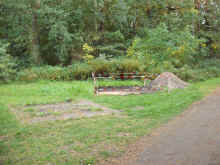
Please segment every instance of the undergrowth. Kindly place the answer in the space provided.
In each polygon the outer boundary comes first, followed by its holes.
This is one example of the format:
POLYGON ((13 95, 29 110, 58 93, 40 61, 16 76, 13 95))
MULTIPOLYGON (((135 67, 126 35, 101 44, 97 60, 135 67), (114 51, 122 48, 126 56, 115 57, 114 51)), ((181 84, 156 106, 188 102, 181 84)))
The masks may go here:
POLYGON ((65 81, 81 80, 85 80, 92 79, 92 72, 97 73, 105 74, 112 73, 129 73, 133 72, 138 73, 149 73, 158 74, 164 72, 172 72, 182 79, 186 81, 194 82, 203 81, 211 78, 220 77, 220 59, 208 59, 200 60, 200 62, 196 63, 191 66, 186 64, 180 67, 175 67, 172 63, 166 62, 157 66, 152 70, 149 69, 149 66, 144 64, 144 59, 143 61, 139 61, 132 59, 120 58, 122 59, 114 59, 111 61, 104 59, 95 59, 87 63, 77 63, 67 67, 63 67, 55 66, 57 67, 49 66, 35 67, 26 69, 21 71, 17 73, 16 79, 19 81, 32 82, 42 80, 65 81))

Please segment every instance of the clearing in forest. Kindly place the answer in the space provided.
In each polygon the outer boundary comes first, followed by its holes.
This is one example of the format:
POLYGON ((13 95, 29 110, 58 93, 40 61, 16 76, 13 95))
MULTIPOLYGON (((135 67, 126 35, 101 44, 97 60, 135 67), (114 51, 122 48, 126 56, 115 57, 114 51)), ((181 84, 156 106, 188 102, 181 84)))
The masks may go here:
POLYGON ((122 155, 126 149, 127 145, 133 143, 139 138, 151 132, 153 128, 157 127, 168 120, 181 113, 186 108, 195 101, 201 98, 220 83, 220 79, 215 79, 201 83, 193 84, 184 89, 179 89, 169 92, 158 92, 150 94, 119 96, 94 96, 93 89, 93 83, 89 81, 58 82, 42 81, 31 83, 13 83, 0 86, 1 95, 0 96, 0 108, 1 112, 0 119, 0 164, 9 165, 25 165, 36 164, 43 165, 47 164, 80 165, 93 165, 102 160, 105 160, 110 157, 116 157, 122 155))

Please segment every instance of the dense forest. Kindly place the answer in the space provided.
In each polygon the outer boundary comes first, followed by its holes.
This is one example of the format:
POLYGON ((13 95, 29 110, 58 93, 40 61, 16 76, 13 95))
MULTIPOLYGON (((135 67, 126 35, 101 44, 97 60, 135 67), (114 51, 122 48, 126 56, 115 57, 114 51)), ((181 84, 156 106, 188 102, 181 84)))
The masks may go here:
POLYGON ((170 71, 176 73, 182 78, 188 80, 200 80, 220 75, 220 60, 218 60, 220 51, 220 1, 216 0, 133 0, 2 0, 0 3, 0 80, 7 81, 16 79, 21 80, 49 79, 56 80, 86 79, 90 76, 92 71, 101 72, 135 72, 133 71, 144 72, 159 73, 165 71, 170 71))

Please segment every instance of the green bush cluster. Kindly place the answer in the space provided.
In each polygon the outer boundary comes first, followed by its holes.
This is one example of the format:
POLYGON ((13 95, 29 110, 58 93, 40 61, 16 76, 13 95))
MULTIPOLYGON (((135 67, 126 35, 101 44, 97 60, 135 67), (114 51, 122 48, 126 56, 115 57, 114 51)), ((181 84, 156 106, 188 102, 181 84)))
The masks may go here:
POLYGON ((99 73, 123 72, 136 72, 143 71, 143 64, 140 62, 136 60, 124 58, 116 59, 109 61, 105 59, 99 58, 92 60, 87 63, 76 63, 71 65, 67 67, 63 67, 57 66, 56 67, 50 66, 35 67, 29 68, 19 72, 17 76, 17 80, 24 81, 48 80, 63 80, 67 81, 72 80, 85 80, 89 78, 91 78, 92 72, 99 73))
POLYGON ((57 67, 49 66, 44 66, 40 67, 35 67, 29 68, 19 72, 17 75, 17 79, 21 81, 28 81, 45 80, 73 80, 73 78, 71 70, 68 70, 68 68, 64 68, 56 66, 57 67))
POLYGON ((15 67, 15 63, 11 56, 7 53, 7 50, 8 44, 3 44, 1 41, 0 43, 0 81, 8 82, 9 81, 14 78, 16 72, 15 67))
POLYGON ((204 57, 208 56, 208 49, 204 39, 199 39, 194 36, 191 32, 189 28, 185 28, 184 30, 178 31, 169 31, 167 26, 164 24, 162 24, 153 29, 146 29, 145 36, 141 38, 136 38, 133 42, 131 46, 127 51, 128 56, 136 58, 145 62, 145 63, 152 72, 161 72, 161 69, 165 69, 180 68, 185 66, 185 64, 192 65, 198 61, 198 59, 204 58, 204 57))
POLYGON ((171 72, 175 74, 182 79, 186 81, 201 81, 216 77, 220 77, 220 59, 207 59, 201 60, 197 65, 191 66, 186 64, 178 68, 173 67, 169 62, 165 62, 161 65, 159 65, 152 70, 149 70, 147 65, 144 65, 142 62, 131 59, 120 58, 122 59, 115 59, 111 61, 107 61, 106 59, 95 59, 87 63, 77 63, 67 67, 57 67, 49 66, 35 67, 24 70, 19 72, 17 76, 17 80, 24 81, 48 80, 64 81, 79 80, 85 80, 91 78, 92 72, 98 73, 102 73, 137 72, 159 73, 166 72, 171 72))
POLYGON ((192 66, 186 64, 178 68, 173 67, 173 65, 168 65, 170 66, 166 68, 162 64, 161 67, 158 67, 160 72, 160 73, 168 71, 173 73, 182 79, 186 81, 190 81, 192 82, 199 81, 203 81, 211 78, 220 77, 220 59, 215 59, 215 58, 213 59, 205 59, 201 60, 196 64, 192 66))
POLYGON ((202 60, 196 65, 191 69, 191 73, 192 74, 188 73, 189 77, 191 75, 188 79, 192 81, 203 81, 209 79, 209 78, 220 77, 220 59, 212 58, 214 59, 210 59, 202 60))

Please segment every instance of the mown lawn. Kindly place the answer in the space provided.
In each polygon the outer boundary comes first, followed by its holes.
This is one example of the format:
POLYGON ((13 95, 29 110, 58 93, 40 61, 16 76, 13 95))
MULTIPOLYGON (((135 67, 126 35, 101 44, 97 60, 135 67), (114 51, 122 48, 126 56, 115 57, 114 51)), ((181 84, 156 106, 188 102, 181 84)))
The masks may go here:
POLYGON ((122 154, 127 144, 131 143, 138 138, 149 133, 154 128, 165 122, 180 113, 195 101, 200 99, 209 93, 220 84, 220 78, 199 83, 193 84, 185 90, 175 90, 170 93, 164 92, 160 92, 153 94, 122 96, 93 96, 93 85, 91 81, 55 82, 42 81, 31 83, 16 83, 5 85, 0 85, 0 164, 9 165, 64 165, 80 165, 95 164, 98 160, 122 154), (89 118, 72 119, 66 120, 47 121, 36 123, 25 124, 21 121, 17 119, 11 109, 11 107, 15 108, 19 106, 38 104, 58 103, 72 100, 74 102, 82 99, 86 99, 108 107, 116 109, 121 111, 121 116, 113 115, 100 116, 89 118))

